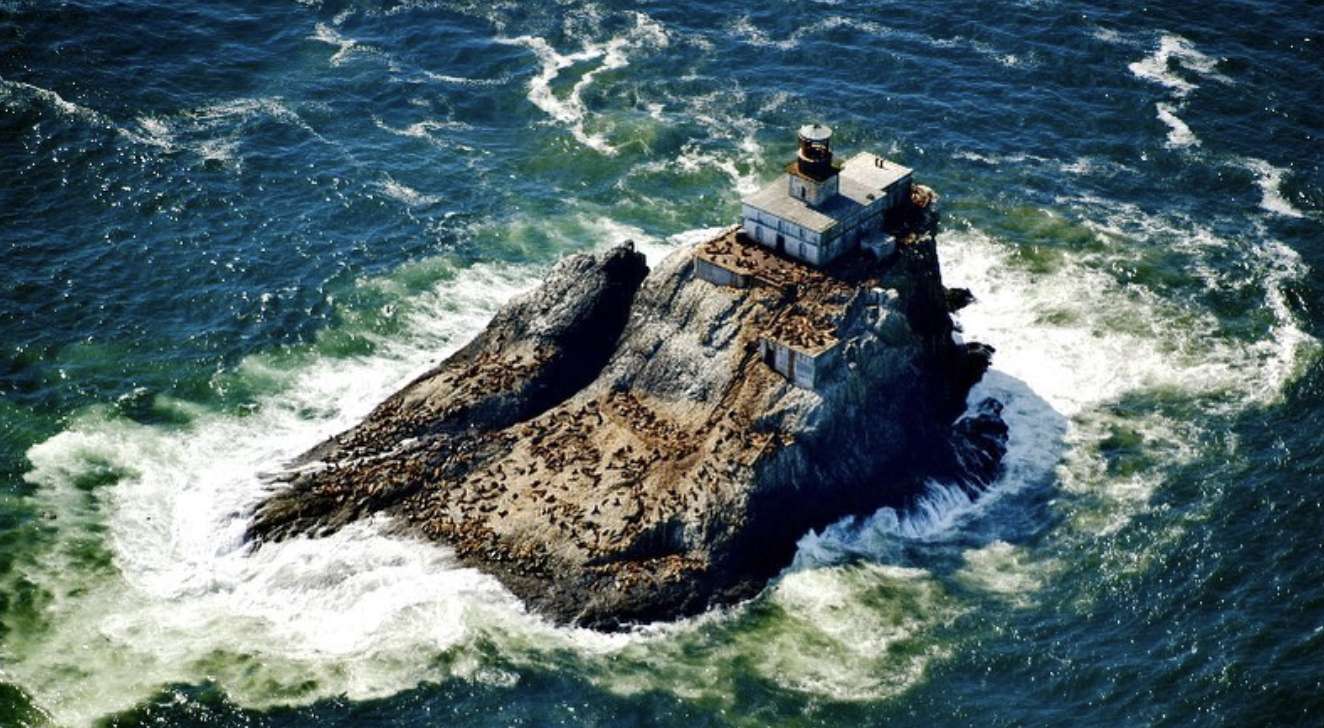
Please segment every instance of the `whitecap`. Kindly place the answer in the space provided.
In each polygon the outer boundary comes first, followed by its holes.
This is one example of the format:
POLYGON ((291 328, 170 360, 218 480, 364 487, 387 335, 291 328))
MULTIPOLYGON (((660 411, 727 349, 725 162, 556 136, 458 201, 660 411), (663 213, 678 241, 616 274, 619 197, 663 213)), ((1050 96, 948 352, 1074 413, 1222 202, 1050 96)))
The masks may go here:
POLYGON ((313 34, 308 38, 334 46, 337 50, 333 55, 329 62, 331 66, 336 67, 342 65, 354 54, 363 53, 380 54, 379 50, 374 47, 360 44, 357 40, 343 36, 336 28, 324 23, 318 23, 313 34))
POLYGON ((746 15, 738 18, 733 22, 729 32, 751 46, 773 48, 780 50, 789 50, 795 48, 800 42, 799 37, 793 36, 779 40, 774 40, 764 31, 755 24, 750 16, 746 15))
POLYGON ((1127 41, 1121 32, 1114 29, 1099 27, 1095 27, 1090 35, 1099 41, 1113 45, 1121 45, 1127 41))
POLYGON ((471 87, 487 87, 504 85, 510 81, 509 77, 487 78, 474 78, 435 73, 430 71, 423 71, 423 75, 428 79, 442 83, 471 87))
POLYGON ((1301 218, 1305 215, 1290 203, 1282 193, 1281 187, 1288 170, 1277 167, 1264 160, 1255 158, 1245 158, 1242 162, 1246 168, 1255 174, 1257 183, 1262 193, 1260 205, 1264 210, 1288 217, 1301 218))
POLYGON ((403 203, 410 207, 422 207, 437 204, 443 200, 441 196, 423 194, 414 189, 395 181, 389 177, 377 182, 376 186, 388 197, 403 203))
POLYGON ((731 24, 729 32, 750 46, 770 48, 784 51, 796 48, 802 44, 805 39, 841 28, 847 28, 871 36, 882 38, 893 36, 893 31, 881 23, 836 15, 831 15, 797 27, 787 38, 775 39, 755 24, 753 18, 747 14, 738 18, 731 24))
POLYGON ((55 91, 21 81, 13 81, 0 77, 0 95, 7 96, 21 95, 34 97, 44 102, 62 114, 104 127, 114 127, 114 124, 93 109, 67 100, 55 91))
POLYGON ((134 136, 137 140, 145 144, 152 145, 167 151, 175 150, 174 133, 167 121, 158 117, 140 117, 135 121, 141 133, 134 136))
POLYGON ((1201 143, 1199 139, 1185 122, 1176 115, 1177 107, 1172 104, 1160 102, 1156 104, 1157 112, 1157 118, 1169 127, 1166 144, 1167 148, 1186 148, 1200 145, 1201 143))
MULTIPOLYGON (((427 120, 414 123, 402 128, 391 126, 379 118, 373 117, 374 125, 378 128, 391 134, 403 137, 426 140, 440 146, 444 145, 450 148, 455 146, 443 139, 439 139, 434 133, 440 131, 465 131, 471 128, 468 124, 453 121, 427 120)), ((470 152, 475 151, 466 147, 461 151, 470 152)))
POLYGON ((1198 88, 1198 84, 1186 78, 1181 72, 1192 74, 1197 77, 1211 79, 1226 83, 1228 79, 1215 71, 1218 61, 1198 51, 1189 40, 1177 35, 1167 34, 1160 39, 1159 46, 1152 55, 1128 65, 1128 69, 1138 78, 1159 84, 1172 90, 1176 96, 1183 97, 1198 88))
POLYGON ((1081 176, 1114 176, 1120 174, 1135 175, 1135 170, 1114 160, 1092 157, 1079 157, 1073 161, 1058 164, 1058 168, 1064 173, 1081 176))

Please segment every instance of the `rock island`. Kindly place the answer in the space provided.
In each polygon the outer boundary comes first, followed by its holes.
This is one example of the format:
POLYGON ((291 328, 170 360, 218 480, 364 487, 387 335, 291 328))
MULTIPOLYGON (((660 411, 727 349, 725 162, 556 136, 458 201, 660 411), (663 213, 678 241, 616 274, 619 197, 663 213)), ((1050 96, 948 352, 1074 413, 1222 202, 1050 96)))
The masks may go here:
POLYGON ((742 201, 742 223, 697 246, 677 250, 651 270, 629 242, 598 254, 575 254, 556 265, 540 287, 510 301, 471 343, 379 405, 363 422, 297 458, 255 512, 248 534, 255 544, 300 535, 323 536, 357 519, 381 512, 402 532, 448 545, 462 562, 493 574, 535 611, 559 622, 607 630, 683 616, 751 597, 788 565, 801 536, 841 518, 907 503, 933 478, 977 490, 996 477, 1008 435, 995 400, 967 407, 967 394, 989 366, 992 349, 957 339, 950 314, 971 296, 944 288, 938 263, 936 194, 912 180, 912 170, 866 152, 837 164, 826 126, 802 127, 798 154, 776 181, 742 201))

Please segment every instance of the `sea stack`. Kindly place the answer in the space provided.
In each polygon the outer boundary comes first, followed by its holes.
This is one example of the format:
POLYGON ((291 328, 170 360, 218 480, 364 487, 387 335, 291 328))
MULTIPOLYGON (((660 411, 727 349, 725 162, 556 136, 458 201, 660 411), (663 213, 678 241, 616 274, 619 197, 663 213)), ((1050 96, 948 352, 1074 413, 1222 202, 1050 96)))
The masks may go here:
POLYGON ((289 537, 323 535, 370 513, 386 513, 401 534, 434 540, 453 548, 462 561, 494 575, 534 610, 557 622, 609 629, 679 617, 753 596, 790 563, 797 541, 811 529, 913 499, 928 479, 946 479, 977 490, 996 476, 1007 442, 999 404, 989 399, 968 411, 966 396, 990 364, 991 348, 955 340, 950 305, 970 295, 944 289, 938 264, 936 195, 913 182, 911 170, 866 152, 838 165, 833 159, 830 128, 814 125, 800 129, 798 154, 780 178, 742 202, 742 222, 699 245, 676 250, 651 271, 629 242, 598 254, 576 254, 555 265, 542 286, 509 302, 475 340, 380 405, 363 423, 300 456, 255 513, 248 534, 255 544, 289 537))

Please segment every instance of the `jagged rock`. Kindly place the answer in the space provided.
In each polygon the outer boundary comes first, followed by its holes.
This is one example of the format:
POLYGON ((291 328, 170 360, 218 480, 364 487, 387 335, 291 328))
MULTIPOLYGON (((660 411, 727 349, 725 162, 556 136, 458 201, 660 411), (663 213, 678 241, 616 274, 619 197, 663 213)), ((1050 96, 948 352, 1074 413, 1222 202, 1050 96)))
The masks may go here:
POLYGON ((955 343, 932 233, 913 235, 886 261, 852 255, 829 270, 739 290, 695 278, 694 249, 679 249, 646 275, 642 257, 627 245, 599 255, 575 254, 554 268, 543 286, 510 302, 472 343, 383 403, 361 424, 298 459, 284 486, 258 507, 248 535, 256 541, 327 533, 371 512, 390 513, 401 530, 450 544, 464 562, 494 574, 534 609, 557 621, 607 629, 684 615, 752 596, 790 562, 798 538, 839 518, 906 502, 928 477, 950 477, 979 486, 994 478, 1006 446, 1006 429, 992 400, 962 420, 968 391, 988 367, 991 348, 955 343), (768 336, 836 345, 816 369, 813 389, 796 386, 766 362, 768 336))
POLYGON ((947 310, 951 313, 955 313, 963 309, 974 302, 975 298, 972 292, 965 288, 949 288, 946 293, 947 310))

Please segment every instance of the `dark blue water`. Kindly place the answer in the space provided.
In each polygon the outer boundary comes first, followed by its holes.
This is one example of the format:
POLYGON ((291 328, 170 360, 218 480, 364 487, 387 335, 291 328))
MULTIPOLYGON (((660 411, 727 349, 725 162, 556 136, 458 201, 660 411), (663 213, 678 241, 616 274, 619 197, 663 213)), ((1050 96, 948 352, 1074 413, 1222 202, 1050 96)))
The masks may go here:
POLYGON ((865 725, 1311 726, 1324 724, 1324 461, 1320 291, 1324 289, 1324 16, 1308 2, 1220 2, 1162 7, 1064 1, 896 3, 738 3, 200 2, 19 2, 0 2, 0 726, 865 725), (758 600, 692 621, 611 637, 547 626, 483 575, 459 568, 445 550, 384 536, 378 524, 246 555, 239 542, 248 509, 266 492, 260 474, 353 421, 400 384, 474 335, 501 302, 529 286, 560 256, 633 238, 654 259, 738 218, 738 199, 773 177, 794 149, 794 128, 812 120, 832 125, 839 151, 872 150, 910 166, 944 197, 944 277, 979 297, 960 317, 966 336, 996 346, 995 366, 978 393, 1004 399, 1014 438, 1005 477, 977 503, 939 483, 911 512, 882 511, 805 537, 794 566, 758 600))

